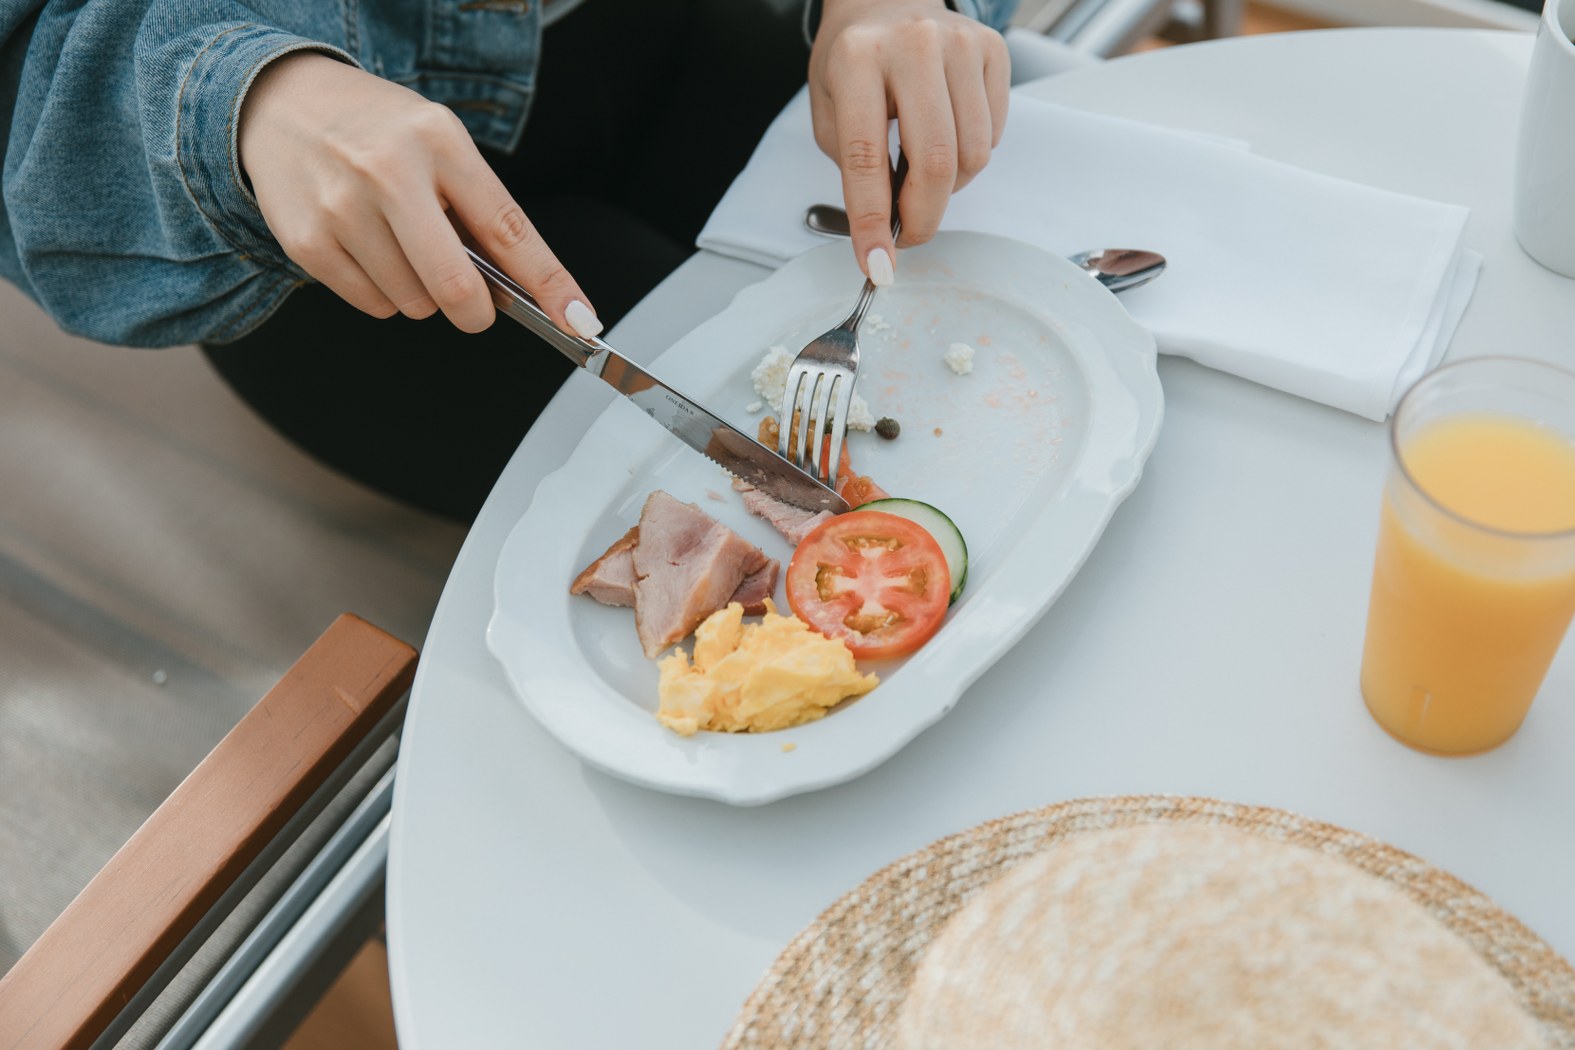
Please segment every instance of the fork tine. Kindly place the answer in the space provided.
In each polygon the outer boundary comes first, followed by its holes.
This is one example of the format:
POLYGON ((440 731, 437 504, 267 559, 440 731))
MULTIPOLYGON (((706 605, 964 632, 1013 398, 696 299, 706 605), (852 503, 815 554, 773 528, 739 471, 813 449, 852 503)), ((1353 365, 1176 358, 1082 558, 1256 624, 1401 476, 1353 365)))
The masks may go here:
POLYGON ((792 437, 791 422, 799 400, 799 389, 804 377, 803 369, 790 369, 785 385, 783 402, 780 407, 778 453, 782 457, 792 460, 790 453, 790 442, 792 437))
POLYGON ((811 404, 811 409, 806 415, 806 429, 811 435, 811 465, 810 472, 818 478, 825 478, 829 469, 824 467, 821 461, 821 450, 824 445, 823 435, 828 425, 832 423, 830 415, 831 400, 836 376, 830 372, 822 372, 819 376, 814 398, 811 404))
POLYGON ((835 408, 833 417, 829 451, 828 486, 835 488, 837 484, 842 446, 845 439, 854 383, 852 376, 838 375, 835 381, 835 408))
MULTIPOLYGON (((798 467, 815 474, 814 466, 807 465, 810 461, 806 456, 806 451, 810 446, 811 422, 809 415, 820 379, 820 374, 806 372, 802 378, 803 406, 799 416, 800 424, 797 431, 795 456, 791 458, 798 467)), ((794 409, 799 410, 799 402, 795 400, 794 409)))
MULTIPOLYGON (((858 328, 877 290, 873 281, 866 279, 851 312, 842 322, 805 345, 795 357, 787 373, 777 453, 834 489, 836 484, 859 363, 858 328), (800 392, 807 382, 796 442, 796 455, 788 456, 793 417, 800 404, 800 392), (824 446, 828 459, 821 461, 820 451, 824 446), (822 430, 830 434, 829 440, 822 442, 822 430)), ((901 227, 895 202, 908 170, 907 160, 900 147, 892 180, 893 202, 891 232, 895 240, 901 227)))

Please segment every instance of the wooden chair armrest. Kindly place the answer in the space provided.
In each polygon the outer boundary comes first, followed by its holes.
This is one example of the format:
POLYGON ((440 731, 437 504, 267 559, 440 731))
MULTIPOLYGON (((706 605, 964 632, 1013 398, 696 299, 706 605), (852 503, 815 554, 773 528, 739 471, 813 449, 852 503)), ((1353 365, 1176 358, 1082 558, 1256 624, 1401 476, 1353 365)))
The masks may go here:
POLYGON ((10 1050, 54 1050, 89 1046, 302 805, 409 688, 417 661, 413 648, 348 613, 341 616, 175 790, 0 981, 0 1047, 10 1050))

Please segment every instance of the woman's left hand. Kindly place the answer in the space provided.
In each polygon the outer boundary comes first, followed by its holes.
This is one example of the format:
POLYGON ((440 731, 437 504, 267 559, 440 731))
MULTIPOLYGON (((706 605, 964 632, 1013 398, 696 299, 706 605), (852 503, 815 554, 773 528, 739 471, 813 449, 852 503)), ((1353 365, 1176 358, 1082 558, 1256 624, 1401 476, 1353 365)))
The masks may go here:
POLYGON ((895 117, 910 170, 899 200, 902 247, 925 243, 935 234, 951 194, 969 182, 985 166, 1002 133, 1008 105, 1009 61, 1004 38, 995 30, 947 9, 942 0, 826 0, 810 59, 809 84, 816 143, 840 165, 854 249, 862 269, 878 284, 891 283, 895 248, 890 233, 891 188, 887 122, 895 117))

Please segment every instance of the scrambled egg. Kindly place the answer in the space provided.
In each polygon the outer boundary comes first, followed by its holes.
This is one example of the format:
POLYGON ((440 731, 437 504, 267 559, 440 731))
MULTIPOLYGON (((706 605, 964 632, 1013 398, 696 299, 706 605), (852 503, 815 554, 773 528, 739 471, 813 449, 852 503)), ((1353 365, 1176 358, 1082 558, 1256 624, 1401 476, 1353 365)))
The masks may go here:
POLYGON ((711 615, 696 629, 693 664, 681 648, 660 663, 658 719, 679 734, 688 736, 700 729, 729 732, 777 730, 813 721, 842 699, 867 693, 879 683, 876 675, 860 675, 844 642, 826 638, 795 617, 778 615, 768 600, 768 611, 760 624, 743 624, 743 607, 735 602, 711 615))

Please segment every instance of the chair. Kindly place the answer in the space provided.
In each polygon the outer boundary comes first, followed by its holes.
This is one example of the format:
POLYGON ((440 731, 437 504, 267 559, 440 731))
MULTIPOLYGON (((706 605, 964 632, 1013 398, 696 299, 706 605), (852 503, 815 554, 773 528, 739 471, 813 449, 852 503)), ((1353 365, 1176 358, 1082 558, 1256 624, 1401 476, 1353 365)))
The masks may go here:
POLYGON ((1161 32, 1180 41, 1214 38, 1235 35, 1239 30, 1243 0, 1025 0, 1013 20, 1017 27, 1049 37, 1083 53, 1104 59, 1130 51, 1139 41, 1161 32))
POLYGON ((1067 44, 1017 26, 1011 26, 1004 33, 1011 62, 1011 81, 1015 85, 1101 63, 1100 57, 1076 49, 1067 44))
MULTIPOLYGON (((255 708, 343 609, 354 609, 393 635, 419 642, 467 530, 386 499, 321 465, 280 437, 238 402, 193 346, 153 352, 115 350, 67 335, 14 287, 0 285, 0 544, 0 976, 13 967, 204 758, 255 708)), ((381 923, 382 867, 403 703, 398 701, 278 832, 152 983, 131 1011, 119 1046, 256 1046, 283 1040, 381 923)), ((10 1020, 0 1022, 0 1048, 13 1038, 10 1020)))
POLYGON ((1534 32, 1544 0, 1273 0, 1272 6, 1289 13, 1339 26, 1431 27, 1500 29, 1534 32))
MULTIPOLYGON (((245 983, 233 960, 249 954, 252 973, 260 968, 259 934, 276 949, 287 941, 290 913, 321 897, 325 872, 313 871, 312 859, 344 852, 345 828, 366 830, 370 810, 386 819, 392 760, 376 758, 396 729, 417 661, 414 649, 355 616, 342 615, 176 789, 0 981, 0 1049, 23 1050, 89 1047, 127 1038, 139 1045, 195 1045, 224 1007, 198 989, 179 997, 184 1008, 147 1020, 178 974, 194 970, 205 985, 221 975, 232 990, 245 983), (323 843, 301 851, 314 821, 333 828, 323 843), (271 875, 273 883, 289 883, 261 907, 254 893, 271 875), (351 780, 376 776, 372 791, 345 791, 351 780), (212 945, 229 950, 215 960, 212 945)), ((380 884, 381 864, 374 864, 374 882, 380 884)))

